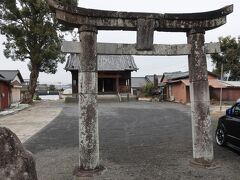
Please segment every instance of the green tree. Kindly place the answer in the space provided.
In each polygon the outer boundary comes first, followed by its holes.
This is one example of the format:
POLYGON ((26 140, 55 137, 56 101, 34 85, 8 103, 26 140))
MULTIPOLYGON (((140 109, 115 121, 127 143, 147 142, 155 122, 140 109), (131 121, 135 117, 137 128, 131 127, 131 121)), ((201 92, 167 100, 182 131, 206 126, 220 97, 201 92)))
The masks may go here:
POLYGON ((240 70, 239 72, 240 66, 240 44, 236 39, 231 37, 232 36, 228 36, 226 37, 220 37, 219 39, 221 51, 221 53, 217 54, 212 54, 211 57, 212 61, 215 66, 213 72, 219 75, 220 77, 221 73, 221 67, 223 63, 223 74, 225 74, 230 73, 229 80, 234 80, 232 81, 240 80, 240 70))
POLYGON ((141 92, 141 96, 146 97, 151 97, 153 95, 154 85, 153 83, 148 83, 142 87, 141 92))
POLYGON ((55 91, 56 90, 55 85, 50 85, 49 87, 49 91, 55 91))
MULTIPOLYGON (((63 63, 65 59, 63 55, 60 50, 62 37, 59 32, 60 29, 64 29, 64 27, 59 25, 54 18, 54 16, 51 12, 45 0, 2 0, 0 5, 0 9, 1 23, 0 28, 1 32, 6 35, 6 42, 4 42, 5 47, 4 51, 4 55, 8 58, 10 58, 14 61, 18 60, 23 61, 29 60, 28 67, 30 71, 30 82, 29 84, 27 98, 25 99, 26 103, 31 103, 37 85, 37 81, 40 72, 50 73, 54 74, 56 72, 58 62, 63 63)), ((77 5, 77 0, 61 0, 65 4, 72 4, 77 5)))

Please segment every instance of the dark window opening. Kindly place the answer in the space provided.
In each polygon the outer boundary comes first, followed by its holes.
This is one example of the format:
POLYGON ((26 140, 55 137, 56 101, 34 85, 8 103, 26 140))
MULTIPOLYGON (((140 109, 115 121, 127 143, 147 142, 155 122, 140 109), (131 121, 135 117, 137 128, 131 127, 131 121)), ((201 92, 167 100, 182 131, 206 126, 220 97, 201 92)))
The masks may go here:
POLYGON ((98 81, 98 92, 101 93, 115 93, 116 91, 116 79, 110 78, 99 78, 98 81))

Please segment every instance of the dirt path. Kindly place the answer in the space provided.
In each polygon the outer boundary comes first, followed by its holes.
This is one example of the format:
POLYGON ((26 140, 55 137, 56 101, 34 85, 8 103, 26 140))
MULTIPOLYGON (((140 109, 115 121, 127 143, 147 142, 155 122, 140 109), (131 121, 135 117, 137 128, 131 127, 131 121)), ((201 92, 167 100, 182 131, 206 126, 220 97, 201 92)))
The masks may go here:
POLYGON ((24 142, 44 127, 56 117, 60 113, 63 108, 63 102, 59 101, 42 101, 36 103, 30 107, 26 109, 16 113, 17 114, 8 115, 0 117, 0 126, 2 126, 6 127, 10 129, 18 136, 22 143, 24 142))

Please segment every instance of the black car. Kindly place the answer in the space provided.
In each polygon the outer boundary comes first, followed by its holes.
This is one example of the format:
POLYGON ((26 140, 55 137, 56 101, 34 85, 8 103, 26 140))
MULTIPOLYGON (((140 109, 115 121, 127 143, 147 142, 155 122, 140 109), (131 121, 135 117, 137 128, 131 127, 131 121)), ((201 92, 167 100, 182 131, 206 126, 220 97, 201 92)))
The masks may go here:
POLYGON ((215 135, 215 138, 218 145, 223 146, 227 144, 228 144, 239 150, 240 150, 240 102, 237 102, 235 105, 230 108, 226 110, 226 115, 219 118, 218 124, 215 135))

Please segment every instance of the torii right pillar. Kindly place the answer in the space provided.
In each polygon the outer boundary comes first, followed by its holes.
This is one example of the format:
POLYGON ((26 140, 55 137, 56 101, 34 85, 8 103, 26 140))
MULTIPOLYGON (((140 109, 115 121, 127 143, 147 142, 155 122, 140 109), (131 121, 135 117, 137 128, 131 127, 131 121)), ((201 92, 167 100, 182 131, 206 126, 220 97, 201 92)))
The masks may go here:
POLYGON ((190 91, 191 106, 192 122, 192 130, 193 152, 193 163, 202 165, 207 166, 211 165, 213 158, 213 145, 211 132, 210 107, 209 89, 208 80, 208 75, 206 57, 204 45, 205 37, 204 39, 205 30, 199 30, 191 29, 187 34, 188 45, 189 43, 192 46, 191 51, 191 55, 188 56, 189 69, 190 91))

